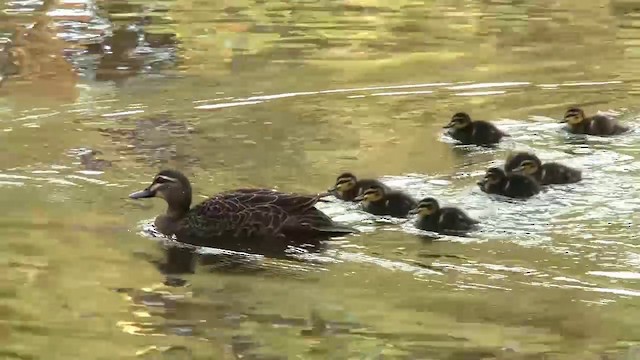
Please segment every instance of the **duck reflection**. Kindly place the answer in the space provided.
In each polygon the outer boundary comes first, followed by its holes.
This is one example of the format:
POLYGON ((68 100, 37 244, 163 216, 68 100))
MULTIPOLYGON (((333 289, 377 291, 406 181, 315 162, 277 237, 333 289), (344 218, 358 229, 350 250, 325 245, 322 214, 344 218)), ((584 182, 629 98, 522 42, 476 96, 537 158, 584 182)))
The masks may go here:
POLYGON ((139 42, 139 35, 136 29, 132 28, 123 27, 114 31, 112 36, 105 42, 105 46, 108 50, 99 61, 96 71, 96 80, 101 81, 114 81, 118 82, 136 75, 143 68, 143 58, 134 54, 139 42))

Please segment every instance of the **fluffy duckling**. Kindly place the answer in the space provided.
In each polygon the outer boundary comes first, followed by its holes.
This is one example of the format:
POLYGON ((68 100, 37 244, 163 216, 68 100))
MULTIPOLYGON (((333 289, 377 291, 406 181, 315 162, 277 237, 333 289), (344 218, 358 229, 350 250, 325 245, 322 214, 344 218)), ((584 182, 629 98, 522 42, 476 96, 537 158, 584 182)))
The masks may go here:
POLYGON ((509 135, 497 128, 496 126, 489 122, 479 120, 473 121, 467 113, 461 112, 454 114, 451 121, 443 128, 450 129, 448 132, 451 137, 463 144, 488 145, 499 143, 502 138, 509 135))
POLYGON ((495 167, 487 169, 484 179, 477 183, 481 190, 486 193, 497 194, 513 198, 527 198, 535 195, 540 192, 540 185, 536 180, 529 176, 521 174, 506 174, 502 169, 495 167))
POLYGON ((581 181, 581 171, 556 162, 542 163, 536 155, 526 152, 518 152, 508 157, 505 163, 505 170, 509 173, 518 173, 531 176, 542 185, 575 183, 581 181))
POLYGON ((389 190, 385 187, 374 185, 365 190, 362 194, 354 199, 356 201, 361 201, 363 210, 375 215, 389 215, 393 217, 406 218, 411 210, 415 208, 418 203, 410 196, 403 192, 395 190, 389 190))
POLYGON ((344 201, 355 201, 355 198, 365 190, 373 186, 378 186, 383 188, 387 191, 391 190, 380 181, 373 179, 357 179, 356 176, 349 172, 346 172, 339 175, 336 179, 334 187, 328 190, 331 194, 344 201))
POLYGON ((411 214, 419 214, 415 223, 415 227, 422 230, 438 232, 438 233, 447 234, 465 232, 473 229, 475 225, 479 223, 477 220, 473 219, 460 209, 453 207, 441 207, 436 199, 429 197, 421 200, 418 204, 417 207, 410 211, 411 214))
POLYGON ((583 134, 601 136, 608 136, 621 134, 630 130, 629 127, 621 125, 614 119, 601 115, 595 115, 590 117, 586 117, 582 109, 578 108, 571 108, 566 111, 562 122, 568 124, 567 129, 570 132, 574 134, 583 134))

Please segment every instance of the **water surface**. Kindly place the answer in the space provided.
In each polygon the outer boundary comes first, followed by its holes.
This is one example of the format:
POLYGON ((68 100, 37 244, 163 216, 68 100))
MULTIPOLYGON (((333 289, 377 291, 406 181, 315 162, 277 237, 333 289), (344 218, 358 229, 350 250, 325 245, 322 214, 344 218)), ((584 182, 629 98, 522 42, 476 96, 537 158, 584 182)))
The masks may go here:
POLYGON ((640 130, 614 139, 568 136, 557 123, 567 106, 580 105, 589 113, 607 112, 638 128, 636 99, 639 80, 638 18, 640 1, 535 2, 501 1, 188 1, 172 1, 62 2, 14 1, 2 5, 0 44, 11 51, 15 65, 0 55, 0 201, 4 215, 0 221, 0 357, 10 359, 103 359, 126 358, 233 359, 329 358, 334 359, 629 359, 637 355, 640 278, 639 224, 640 130), (126 195, 145 186, 160 168, 179 168, 191 177, 197 198, 235 187, 261 186, 310 193, 325 190, 345 169, 364 177, 377 177, 418 197, 435 196, 445 204, 461 206, 483 224, 467 238, 445 237, 426 241, 404 221, 374 218, 338 201, 320 206, 331 216, 360 228, 361 233, 331 242, 322 254, 301 255, 299 261, 217 254, 217 259, 170 283, 149 260, 162 258, 157 239, 144 230, 165 205, 159 200, 131 202, 126 195), (579 184, 551 187, 530 201, 507 201, 480 193, 474 185, 488 166, 500 165, 510 150, 534 150, 544 161, 558 161, 583 169, 585 179, 579 184), (512 135, 496 149, 455 146, 440 129, 457 110, 494 121, 512 135))

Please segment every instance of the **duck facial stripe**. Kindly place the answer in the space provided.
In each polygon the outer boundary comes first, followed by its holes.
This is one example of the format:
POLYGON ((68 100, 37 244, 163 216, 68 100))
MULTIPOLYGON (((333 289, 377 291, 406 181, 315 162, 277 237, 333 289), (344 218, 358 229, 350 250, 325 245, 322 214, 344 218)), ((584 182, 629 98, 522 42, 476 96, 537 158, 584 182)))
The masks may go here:
POLYGON ((154 180, 154 183, 158 183, 173 182, 177 182, 178 180, 174 178, 162 175, 158 175, 154 180))

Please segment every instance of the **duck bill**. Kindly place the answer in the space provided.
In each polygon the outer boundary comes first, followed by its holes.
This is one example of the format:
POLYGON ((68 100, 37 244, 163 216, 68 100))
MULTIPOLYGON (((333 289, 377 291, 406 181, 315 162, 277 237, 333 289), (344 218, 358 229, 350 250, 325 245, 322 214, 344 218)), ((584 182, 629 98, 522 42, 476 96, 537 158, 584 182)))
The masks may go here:
POLYGON ((419 208, 413 208, 415 209, 411 209, 408 213, 408 214, 413 215, 418 214, 419 212, 419 208))
POLYGON ((524 167, 520 166, 518 167, 517 167, 511 170, 512 173, 523 173, 524 171, 524 167))
POLYGON ((155 192, 152 191, 148 188, 143 190, 135 192, 129 195, 129 198, 133 199, 150 198, 155 196, 155 192))
POLYGON ((567 123, 568 121, 569 120, 565 118, 561 120, 560 123, 567 123))
POLYGON ((353 200, 357 202, 360 202, 365 200, 365 197, 362 195, 355 197, 353 200))
POLYGON ((451 122, 446 125, 442 127, 445 128, 445 129, 454 127, 455 124, 453 123, 455 122, 451 122))

